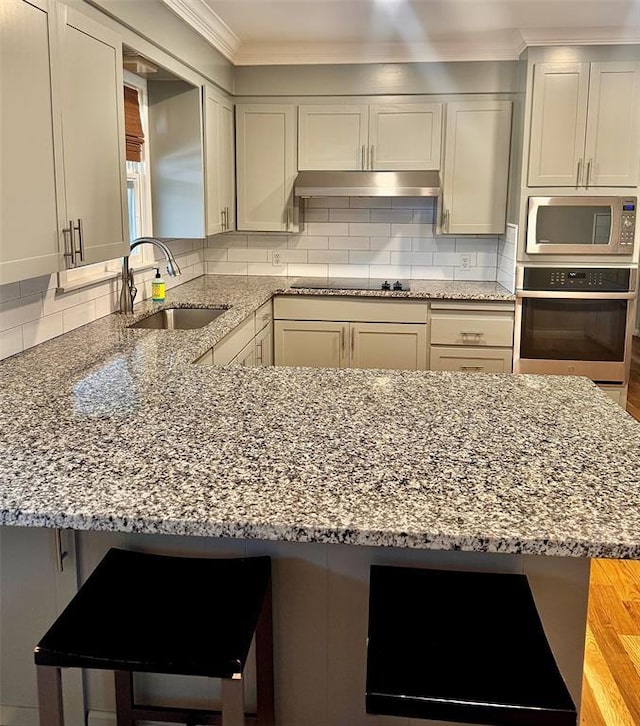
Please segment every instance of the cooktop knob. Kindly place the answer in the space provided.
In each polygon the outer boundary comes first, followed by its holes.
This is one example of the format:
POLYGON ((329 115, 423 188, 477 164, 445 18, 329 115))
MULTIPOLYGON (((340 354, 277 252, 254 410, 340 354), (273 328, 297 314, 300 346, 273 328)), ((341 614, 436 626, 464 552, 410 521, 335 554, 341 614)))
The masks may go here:
POLYGON ((382 284, 381 287, 382 290, 391 290, 391 286, 389 282, 385 280, 382 284))
POLYGON ((403 290, 403 287, 401 282, 397 280, 393 285, 393 290, 395 291, 399 291, 403 290))

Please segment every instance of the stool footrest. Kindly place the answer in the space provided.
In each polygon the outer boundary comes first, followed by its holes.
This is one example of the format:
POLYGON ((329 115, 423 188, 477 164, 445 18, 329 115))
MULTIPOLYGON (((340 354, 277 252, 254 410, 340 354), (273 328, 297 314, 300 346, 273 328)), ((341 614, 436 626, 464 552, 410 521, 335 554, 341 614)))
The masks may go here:
POLYGON ((367 666, 366 709, 368 713, 496 726, 576 726, 577 712, 546 639, 526 577, 522 575, 446 571, 411 568, 374 566, 371 569, 367 666))

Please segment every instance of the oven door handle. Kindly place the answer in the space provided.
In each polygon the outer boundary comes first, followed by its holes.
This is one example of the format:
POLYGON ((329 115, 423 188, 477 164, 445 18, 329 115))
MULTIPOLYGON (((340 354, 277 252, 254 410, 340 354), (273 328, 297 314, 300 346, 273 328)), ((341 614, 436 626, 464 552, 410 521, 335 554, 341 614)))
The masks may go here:
POLYGON ((516 298, 559 299, 609 300, 633 300, 636 296, 636 291, 626 292, 589 292, 577 291, 573 292, 559 291, 546 291, 516 290, 516 298))

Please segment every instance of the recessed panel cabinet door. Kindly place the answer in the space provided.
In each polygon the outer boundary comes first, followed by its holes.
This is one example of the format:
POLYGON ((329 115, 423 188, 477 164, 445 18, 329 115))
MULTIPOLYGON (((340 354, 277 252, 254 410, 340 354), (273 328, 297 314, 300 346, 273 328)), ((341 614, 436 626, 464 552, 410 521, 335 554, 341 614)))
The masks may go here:
POLYGON ((298 170, 359 170, 368 168, 367 160, 368 148, 367 123, 368 109, 367 105, 300 105, 299 111, 298 170))
POLYGON ((369 112, 370 169, 378 170, 436 170, 440 168, 442 108, 442 104, 436 103, 394 104, 371 105, 369 112))
POLYGON ((236 229, 235 182, 235 160, 234 147, 235 143, 234 122, 234 105, 230 102, 224 99, 219 105, 219 122, 218 126, 219 140, 218 144, 220 169, 220 202, 225 214, 225 231, 231 231, 236 229))
POLYGON ((275 365, 282 366, 299 366, 340 368, 348 366, 348 358, 347 341, 350 324, 339 322, 290 321, 275 321, 275 365))
POLYGON ((449 234, 504 234, 505 227, 511 124, 511 101, 469 101, 447 103, 446 139, 444 155, 442 208, 440 231, 449 234))
POLYGON ((591 64, 589 87, 589 110, 587 118, 585 149, 585 186, 611 186, 632 187, 637 185, 640 162, 640 62, 608 62, 591 64))
POLYGON ((62 122, 65 173, 66 215, 73 224, 74 247, 82 252, 76 255, 75 264, 86 264, 121 257, 128 249, 126 202, 126 181, 124 143, 124 125, 121 41, 112 32, 69 8, 62 8, 63 20, 61 55, 62 79, 62 122))
POLYGON ((530 186, 570 186, 577 187, 582 184, 584 169, 583 157, 589 86, 589 63, 541 63, 534 66, 533 99, 528 181, 530 186))
POLYGON ((61 270, 63 261, 59 243, 60 228, 58 217, 57 176, 61 176, 62 164, 58 154, 60 148, 54 135, 54 107, 50 70, 51 45, 54 34, 54 25, 50 16, 48 0, 0 0, 0 285, 61 270))
POLYGON ((426 370, 427 349, 426 326, 421 324, 359 323, 350 323, 351 368, 374 368, 404 370, 426 370))
POLYGON ((221 166, 220 151, 218 146, 220 138, 220 112, 221 100, 205 86, 205 157, 206 183, 205 187, 206 195, 206 225, 207 235, 213 235, 224 231, 224 212, 221 200, 221 166))
POLYGON ((296 121, 294 105, 252 104, 236 106, 237 204, 237 230, 256 231, 288 231, 292 229, 292 193, 296 167, 296 121))

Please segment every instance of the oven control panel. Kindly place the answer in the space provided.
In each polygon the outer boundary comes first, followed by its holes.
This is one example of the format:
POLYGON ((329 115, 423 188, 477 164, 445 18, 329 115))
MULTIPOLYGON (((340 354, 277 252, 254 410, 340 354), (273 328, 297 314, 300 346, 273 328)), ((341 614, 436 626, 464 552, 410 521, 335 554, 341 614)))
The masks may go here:
POLYGON ((626 268, 542 268, 524 267, 523 290, 549 291, 553 290, 595 292, 626 292, 630 290, 631 270, 626 268))
POLYGON ((634 243, 635 230, 636 224, 636 198, 622 199, 621 223, 620 232, 620 247, 632 247, 634 243))

